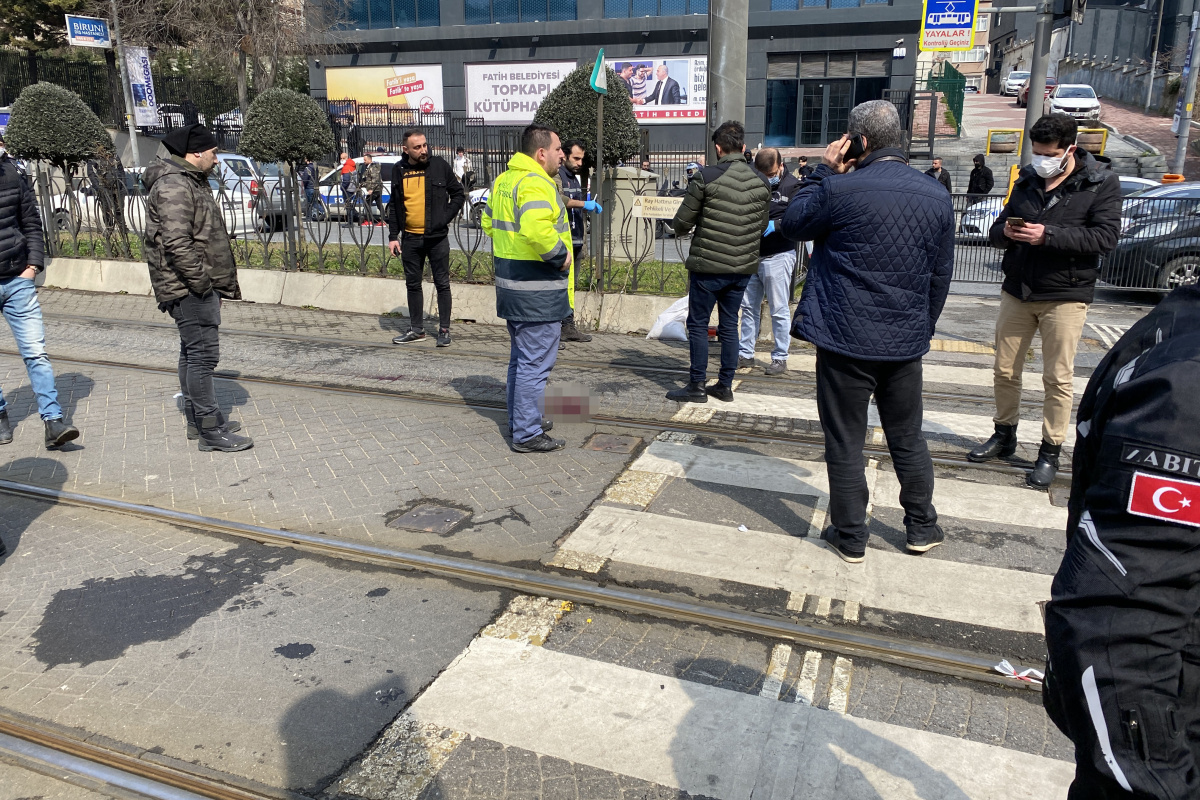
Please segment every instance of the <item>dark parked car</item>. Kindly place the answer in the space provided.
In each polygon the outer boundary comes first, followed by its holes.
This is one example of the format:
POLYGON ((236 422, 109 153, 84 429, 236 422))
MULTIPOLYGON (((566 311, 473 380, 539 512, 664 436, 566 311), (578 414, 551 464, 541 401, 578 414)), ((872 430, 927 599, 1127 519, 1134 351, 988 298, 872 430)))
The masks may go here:
POLYGON ((1200 182, 1157 187, 1124 199, 1122 215, 1122 232, 1116 248, 1102 261, 1100 279, 1115 287, 1171 290, 1181 285, 1194 284, 1200 280, 1200 182))
MULTIPOLYGON (((1017 102, 1017 106, 1024 107, 1028 105, 1029 79, 1026 79, 1018 93, 1017 102)), ((1053 77, 1046 77, 1046 90, 1043 99, 1049 94, 1050 90, 1057 85, 1057 79, 1053 77)))

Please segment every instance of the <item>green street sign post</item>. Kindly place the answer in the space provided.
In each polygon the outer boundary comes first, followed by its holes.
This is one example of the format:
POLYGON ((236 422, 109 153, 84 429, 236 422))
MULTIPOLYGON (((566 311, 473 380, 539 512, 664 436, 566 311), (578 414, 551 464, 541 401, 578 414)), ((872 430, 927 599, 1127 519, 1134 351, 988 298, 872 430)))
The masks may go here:
MULTIPOLYGON (((603 174, 603 114, 604 100, 607 93, 607 78, 604 57, 604 49, 601 47, 596 58, 589 85, 597 94, 597 118, 595 164, 594 198, 602 202, 603 174)), ((603 235, 604 221, 602 213, 600 225, 592 227, 593 235, 592 253, 598 260, 597 276, 601 279, 599 285, 603 287, 603 235)))

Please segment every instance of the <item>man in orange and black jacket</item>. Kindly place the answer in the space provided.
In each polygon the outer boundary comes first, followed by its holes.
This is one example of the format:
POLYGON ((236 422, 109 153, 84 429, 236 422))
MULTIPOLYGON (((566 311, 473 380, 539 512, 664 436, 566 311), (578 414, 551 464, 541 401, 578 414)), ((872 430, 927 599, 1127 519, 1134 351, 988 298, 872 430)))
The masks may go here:
POLYGON ((426 135, 420 129, 409 129, 403 134, 402 159, 394 170, 388 212, 390 248, 392 255, 401 257, 406 281, 410 322, 409 331, 393 339, 393 343, 404 344, 425 340, 422 283, 424 264, 428 259, 437 293, 439 320, 437 347, 450 346, 451 294, 450 288, 448 227, 461 210, 465 199, 463 187, 450 166, 442 157, 431 155, 426 135))

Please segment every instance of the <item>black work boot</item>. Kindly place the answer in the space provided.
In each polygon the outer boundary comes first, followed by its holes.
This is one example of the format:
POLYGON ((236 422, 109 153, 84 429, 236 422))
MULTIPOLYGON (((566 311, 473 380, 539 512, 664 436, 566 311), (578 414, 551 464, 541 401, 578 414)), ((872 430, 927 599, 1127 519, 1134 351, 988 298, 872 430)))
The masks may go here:
POLYGON ((733 402, 734 396, 731 386, 718 382, 708 386, 705 390, 707 394, 719 400, 726 402, 733 402))
POLYGON ((199 427, 199 451, 204 452, 212 451, 229 452, 235 452, 244 450, 254 446, 251 438, 237 435, 229 431, 227 427, 220 424, 220 418, 216 416, 198 417, 199 427))
POLYGON ((588 342, 592 341, 592 335, 579 331, 573 316, 562 322, 561 338, 565 341, 578 342, 588 342))
POLYGON ((13 430, 6 411, 0 412, 0 445, 8 444, 13 441, 13 430))
MULTIPOLYGON (((193 406, 190 401, 184 400, 184 413, 187 423, 187 440, 197 440, 199 437, 199 430, 197 425, 193 406)), ((226 430, 231 433, 239 431, 241 428, 240 422, 227 419, 222 412, 218 411, 218 415, 219 424, 225 427, 226 430)))
POLYGON ((1049 487, 1055 477, 1059 467, 1059 460, 1062 444, 1053 444, 1043 441, 1040 447, 1038 457, 1031 472, 1027 474, 1027 482, 1030 486, 1043 489, 1049 487))
POLYGON ((60 418, 58 419, 45 420, 45 447, 49 449, 56 448, 76 439, 80 436, 78 429, 60 418))
POLYGON ((703 384, 691 382, 684 387, 670 391, 666 395, 666 399, 682 402, 707 403, 708 395, 703 384))
POLYGON ((982 462, 996 458, 1008 458, 1014 454, 1017 446, 1017 426, 995 423, 995 432, 986 442, 969 452, 967 456, 968 460, 974 462, 982 462))

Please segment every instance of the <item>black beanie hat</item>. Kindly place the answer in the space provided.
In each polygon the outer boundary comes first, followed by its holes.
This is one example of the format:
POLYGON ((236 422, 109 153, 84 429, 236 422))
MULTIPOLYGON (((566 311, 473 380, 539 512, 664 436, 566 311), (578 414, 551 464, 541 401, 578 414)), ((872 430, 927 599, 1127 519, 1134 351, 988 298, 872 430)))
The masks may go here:
POLYGON ((197 123, 173 130, 162 139, 162 143, 171 154, 182 157, 189 153, 203 152, 219 146, 217 139, 202 125, 197 123))

